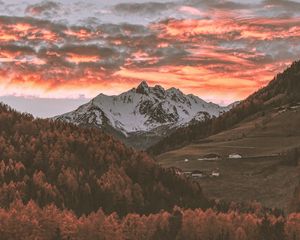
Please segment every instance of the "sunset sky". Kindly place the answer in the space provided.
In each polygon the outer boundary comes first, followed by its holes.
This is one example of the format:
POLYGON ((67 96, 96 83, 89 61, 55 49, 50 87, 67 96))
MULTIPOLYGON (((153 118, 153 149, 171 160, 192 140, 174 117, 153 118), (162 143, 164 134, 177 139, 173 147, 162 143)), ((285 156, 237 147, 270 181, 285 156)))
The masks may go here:
POLYGON ((278 0, 251 1, 199 0, 126 0, 64 0, 60 1, 10 0, 0 0, 0 100, 10 104, 19 110, 33 113, 35 116, 48 117, 68 111, 100 93, 116 94, 136 86, 144 79, 151 85, 159 84, 166 88, 174 87, 179 88, 185 93, 192 93, 206 100, 225 105, 244 98, 254 91, 265 85, 279 72, 286 68, 291 62, 300 58, 300 1, 278 0))

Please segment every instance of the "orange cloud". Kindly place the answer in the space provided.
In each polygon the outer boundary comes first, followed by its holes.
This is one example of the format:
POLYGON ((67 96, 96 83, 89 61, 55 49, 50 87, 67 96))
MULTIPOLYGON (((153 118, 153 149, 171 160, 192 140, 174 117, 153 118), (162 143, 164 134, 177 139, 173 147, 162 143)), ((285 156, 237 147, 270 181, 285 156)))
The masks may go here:
POLYGON ((74 30, 69 29, 63 32, 65 33, 65 34, 69 36, 77 38, 81 40, 85 40, 90 38, 94 35, 92 34, 88 31, 84 29, 74 30))
POLYGON ((40 28, 36 26, 32 25, 28 23, 12 23, 8 24, 0 21, 0 41, 10 42, 13 41, 20 41, 29 40, 27 41, 37 40, 53 42, 57 42, 58 41, 62 39, 54 32, 48 29, 40 28))
POLYGON ((0 71, 0 94, 23 96, 31 96, 55 98, 72 98, 84 95, 87 97, 93 97, 101 92, 109 94, 114 94, 117 92, 121 92, 125 89, 132 87, 132 83, 126 79, 115 77, 113 81, 108 81, 106 75, 103 71, 86 71, 82 76, 78 77, 67 70, 63 70, 52 70, 48 75, 37 73, 17 73, 19 72, 12 73, 8 71, 0 71), (62 73, 65 77, 64 79, 58 80, 62 73))
POLYGON ((4 31, 0 30, 0 41, 8 41, 6 42, 11 41, 17 41, 18 39, 18 37, 11 33, 7 33, 4 31))
POLYGON ((233 51, 228 51, 224 48, 219 47, 215 46, 207 46, 203 47, 201 46, 193 45, 193 49, 188 49, 191 53, 192 54, 184 59, 192 60, 196 61, 197 60, 214 60, 218 61, 222 60, 222 62, 231 63, 241 64, 245 66, 250 66, 251 62, 246 58, 250 56, 243 53, 237 53, 233 51))
POLYGON ((70 62, 72 62, 78 64, 84 62, 96 62, 100 60, 98 56, 93 56, 83 55, 71 53, 70 53, 68 54, 67 55, 66 60, 70 62))
POLYGON ((213 35, 217 37, 232 39, 245 39, 268 40, 279 38, 296 37, 300 37, 300 25, 299 27, 300 18, 296 18, 290 19, 291 18, 275 19, 266 18, 248 19, 243 20, 228 18, 219 18, 215 19, 199 19, 169 20, 166 22, 156 23, 151 26, 151 28, 160 32, 160 38, 173 38, 175 37, 182 41, 186 41, 194 37, 209 35, 213 35))
POLYGON ((144 52, 141 50, 138 51, 133 53, 132 54, 129 58, 128 57, 125 64, 123 65, 126 66, 131 65, 132 63, 139 62, 137 63, 145 62, 150 65, 158 63, 160 59, 159 57, 153 57, 148 54, 149 53, 144 52))
MULTIPOLYGON (((21 53, 19 52, 14 52, 2 50, 0 53, 0 59, 2 59, 3 61, 7 61, 7 62, 11 61, 15 61, 18 56, 20 56, 21 53)), ((1 60, 0 61, 1 63, 1 60)))

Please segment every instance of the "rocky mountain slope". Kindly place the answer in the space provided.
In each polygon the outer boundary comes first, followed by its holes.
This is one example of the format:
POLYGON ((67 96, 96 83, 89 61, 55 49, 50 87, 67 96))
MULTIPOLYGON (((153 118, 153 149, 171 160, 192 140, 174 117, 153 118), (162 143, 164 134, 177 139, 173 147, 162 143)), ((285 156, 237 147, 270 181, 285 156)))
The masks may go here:
POLYGON ((60 120, 76 124, 82 126, 89 126, 101 128, 117 136, 126 143, 137 148, 145 148, 162 137, 178 127, 205 120, 214 116, 218 116, 229 110, 233 106, 222 107, 213 103, 208 103, 193 94, 186 95, 176 88, 165 89, 158 85, 150 88, 144 80, 139 86, 121 94, 116 96, 109 96, 100 94, 88 103, 71 112, 53 118, 60 120))

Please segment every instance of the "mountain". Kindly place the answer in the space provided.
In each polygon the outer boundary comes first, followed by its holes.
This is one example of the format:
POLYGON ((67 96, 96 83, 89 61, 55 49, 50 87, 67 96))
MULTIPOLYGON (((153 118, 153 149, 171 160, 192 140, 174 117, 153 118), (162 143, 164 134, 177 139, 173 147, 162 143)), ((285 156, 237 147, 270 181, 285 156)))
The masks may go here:
POLYGON ((89 126, 101 128, 113 134, 129 145, 139 148, 144 148, 149 146, 174 129, 183 126, 218 116, 229 110, 233 106, 223 107, 213 103, 208 103, 193 94, 186 95, 176 88, 165 89, 158 85, 150 88, 144 80, 139 86, 121 94, 116 96, 109 96, 102 94, 99 95, 86 104, 81 106, 77 110, 55 117, 54 119, 60 120, 76 124, 82 126, 89 126))
POLYGON ((19 113, 4 105, 0 105, 0 208, 7 208, 14 202, 18 200, 27 203, 32 200, 41 207, 52 204, 61 209, 68 209, 74 211, 78 216, 94 212, 101 208, 107 213, 117 212, 121 216, 131 212, 142 213, 153 213, 165 209, 171 210, 175 205, 185 207, 208 207, 208 202, 203 195, 199 184, 177 175, 171 170, 161 168, 155 161, 145 154, 133 150, 99 129, 82 128, 64 122, 39 119, 34 119, 31 115, 19 113))
POLYGON ((266 86, 257 91, 241 102, 234 104, 231 110, 214 119, 208 119, 203 122, 198 122, 192 125, 182 127, 178 128, 170 134, 148 148, 148 152, 155 155, 177 148, 182 147, 200 139, 202 139, 217 133, 234 128, 238 124, 253 118, 257 118, 276 108, 279 108, 286 105, 291 106, 297 105, 300 101, 300 61, 295 62, 283 72, 279 74, 266 86))

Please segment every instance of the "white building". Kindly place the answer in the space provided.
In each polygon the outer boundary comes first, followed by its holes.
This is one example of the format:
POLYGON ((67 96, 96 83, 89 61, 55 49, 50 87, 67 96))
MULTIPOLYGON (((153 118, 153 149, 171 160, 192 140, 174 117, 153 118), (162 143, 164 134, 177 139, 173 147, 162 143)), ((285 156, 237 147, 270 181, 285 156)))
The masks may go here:
POLYGON ((211 175, 213 177, 219 177, 220 175, 220 173, 216 171, 213 171, 211 175))
POLYGON ((243 157, 239 154, 233 153, 234 154, 230 154, 229 157, 231 159, 236 159, 241 158, 243 157))

